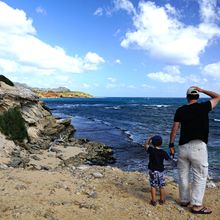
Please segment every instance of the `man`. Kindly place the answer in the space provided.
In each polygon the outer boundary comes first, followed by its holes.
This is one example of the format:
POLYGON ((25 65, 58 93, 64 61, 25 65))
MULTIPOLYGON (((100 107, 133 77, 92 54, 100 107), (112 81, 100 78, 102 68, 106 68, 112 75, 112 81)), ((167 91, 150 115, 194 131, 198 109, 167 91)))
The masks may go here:
POLYGON ((179 150, 178 161, 179 183, 180 205, 186 207, 191 203, 192 207, 191 212, 197 214, 209 214, 212 212, 210 208, 203 207, 202 204, 206 186, 206 182, 208 174, 208 158, 207 147, 209 128, 209 120, 208 115, 211 110, 216 107, 220 99, 220 95, 214 92, 205 90, 195 86, 192 86, 187 91, 187 97, 188 105, 185 105, 177 109, 174 117, 174 121, 171 132, 170 137, 170 142, 169 146, 171 155, 174 155, 175 151, 174 144, 175 139, 179 126, 180 128, 179 150), (209 101, 198 103, 197 101, 199 97, 199 92, 207 95, 211 97, 209 101), (189 186, 189 171, 192 167, 192 174, 193 178, 192 182, 191 193, 189 186))

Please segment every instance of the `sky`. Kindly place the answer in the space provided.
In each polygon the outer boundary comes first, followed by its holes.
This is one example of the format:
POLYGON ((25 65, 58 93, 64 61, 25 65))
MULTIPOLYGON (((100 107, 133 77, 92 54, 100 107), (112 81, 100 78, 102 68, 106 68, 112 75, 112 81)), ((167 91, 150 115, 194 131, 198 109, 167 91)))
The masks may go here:
POLYGON ((184 97, 188 87, 194 85, 220 93, 220 0, 156 0, 152 1, 142 0, 10 0, 0 1, 0 73, 15 82, 25 83, 32 87, 47 88, 67 87, 73 91, 81 91, 89 93, 97 97, 184 97))

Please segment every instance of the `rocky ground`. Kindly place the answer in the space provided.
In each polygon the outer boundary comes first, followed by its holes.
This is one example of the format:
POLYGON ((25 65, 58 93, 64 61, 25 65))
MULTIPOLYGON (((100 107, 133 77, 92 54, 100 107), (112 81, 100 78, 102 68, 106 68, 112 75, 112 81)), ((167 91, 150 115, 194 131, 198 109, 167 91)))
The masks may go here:
POLYGON ((145 175, 137 172, 127 173, 116 168, 95 166, 82 165, 77 167, 73 166, 67 169, 59 168, 53 171, 16 169, 10 168, 0 170, 0 219, 15 219, 28 220, 32 219, 63 220, 120 220, 126 220, 130 219, 135 220, 147 219, 162 220, 180 219, 186 220, 209 219, 215 220, 219 219, 220 214, 219 205, 220 199, 219 194, 219 183, 213 188, 207 188, 205 200, 205 205, 212 207, 213 213, 209 216, 195 215, 190 213, 189 208, 183 208, 178 205, 178 188, 171 178, 167 178, 167 199, 165 204, 154 207, 149 204, 150 197, 148 180, 145 175))

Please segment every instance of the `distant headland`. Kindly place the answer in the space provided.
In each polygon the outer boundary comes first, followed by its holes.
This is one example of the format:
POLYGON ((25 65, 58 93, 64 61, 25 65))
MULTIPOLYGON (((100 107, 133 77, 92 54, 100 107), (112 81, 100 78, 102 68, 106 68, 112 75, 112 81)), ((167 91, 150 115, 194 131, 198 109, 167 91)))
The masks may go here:
POLYGON ((78 91, 72 91, 69 89, 65 87, 51 88, 37 88, 29 87, 28 85, 19 83, 15 83, 15 85, 17 85, 30 89, 35 93, 41 98, 90 98, 95 97, 90 94, 84 92, 78 91))

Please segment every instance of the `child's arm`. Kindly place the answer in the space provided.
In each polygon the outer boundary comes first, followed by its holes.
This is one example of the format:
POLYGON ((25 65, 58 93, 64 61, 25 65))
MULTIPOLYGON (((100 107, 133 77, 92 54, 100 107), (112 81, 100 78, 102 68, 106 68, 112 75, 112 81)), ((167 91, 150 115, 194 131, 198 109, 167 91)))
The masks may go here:
POLYGON ((149 138, 145 141, 144 148, 146 151, 147 151, 151 143, 151 137, 149 138))
POLYGON ((165 160, 172 160, 172 158, 170 152, 171 151, 165 151, 165 158, 164 156, 165 160))

